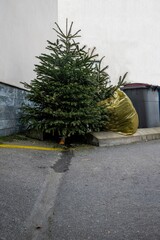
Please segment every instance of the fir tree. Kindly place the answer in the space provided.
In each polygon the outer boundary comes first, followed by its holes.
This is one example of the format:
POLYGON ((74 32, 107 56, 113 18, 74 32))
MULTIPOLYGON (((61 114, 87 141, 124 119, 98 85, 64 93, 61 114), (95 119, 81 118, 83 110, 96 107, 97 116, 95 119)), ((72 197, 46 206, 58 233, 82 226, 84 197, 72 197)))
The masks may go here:
POLYGON ((101 68, 102 58, 97 65, 97 55, 94 48, 91 52, 86 51, 86 46, 81 47, 79 42, 77 40, 80 30, 72 34, 72 29, 73 21, 68 29, 68 24, 66 21, 66 33, 63 32, 57 23, 56 24, 57 42, 46 41, 48 42, 47 50, 50 52, 48 53, 41 54, 38 58, 40 62, 35 66, 36 78, 29 84, 23 83, 25 87, 29 90, 27 97, 30 103, 23 106, 23 115, 22 120, 29 128, 38 129, 44 132, 53 133, 58 130, 59 135, 66 137, 77 134, 82 135, 90 131, 98 131, 103 128, 103 126, 107 120, 108 116, 105 108, 97 104, 100 101, 110 97, 118 86, 108 86, 109 76, 106 72, 107 66, 105 68, 101 68))

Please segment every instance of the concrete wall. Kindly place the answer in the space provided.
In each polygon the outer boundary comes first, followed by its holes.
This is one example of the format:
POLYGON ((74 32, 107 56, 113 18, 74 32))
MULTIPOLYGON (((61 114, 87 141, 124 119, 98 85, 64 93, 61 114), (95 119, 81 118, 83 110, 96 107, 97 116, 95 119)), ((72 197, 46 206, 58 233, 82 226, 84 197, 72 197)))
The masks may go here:
POLYGON ((18 88, 1 83, 0 84, 0 136, 4 136, 12 134, 18 132, 22 130, 22 127, 19 120, 20 114, 21 114, 20 109, 21 105, 25 102, 26 91, 18 88))
POLYGON ((19 83, 22 81, 28 82, 35 77, 33 71, 36 60, 35 56, 39 55, 44 52, 47 44, 46 40, 49 39, 54 41, 56 36, 52 29, 55 21, 57 21, 58 12, 57 11, 57 0, 1 0, 0 3, 0 69, 0 82, 7 83, 20 87, 24 87, 19 83))
POLYGON ((140 82, 160 85, 160 13, 160 0, 81 0, 59 0, 59 7, 58 11, 59 15, 58 20, 60 25, 64 27, 66 18, 74 22, 75 29, 82 29, 81 33, 82 37, 81 42, 88 45, 88 47, 92 47, 96 46, 97 50, 101 57, 106 56, 104 64, 110 66, 108 71, 111 76, 112 83, 117 83, 118 77, 127 71, 129 72, 127 80, 131 82, 140 82))

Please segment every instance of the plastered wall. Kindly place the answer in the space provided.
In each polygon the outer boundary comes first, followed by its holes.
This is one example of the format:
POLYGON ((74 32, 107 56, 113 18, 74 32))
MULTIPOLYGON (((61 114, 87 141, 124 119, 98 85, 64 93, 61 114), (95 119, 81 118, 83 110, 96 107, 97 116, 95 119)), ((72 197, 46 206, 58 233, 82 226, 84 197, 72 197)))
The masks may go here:
POLYGON ((9 135, 21 131, 22 127, 19 120, 21 113, 20 107, 25 101, 26 91, 22 89, 23 85, 19 82, 29 82, 34 78, 35 74, 33 70, 35 62, 37 61, 35 57, 45 52, 45 48, 47 45, 47 39, 55 42, 56 36, 52 29, 57 18, 58 14, 57 9, 57 0, 1 0, 0 3, 0 136, 9 135))
POLYGON ((20 87, 24 87, 19 83, 22 81, 28 82, 35 77, 33 71, 36 60, 35 56, 39 55, 44 52, 47 44, 46 40, 49 39, 54 42, 56 36, 53 30, 54 23, 57 19, 58 14, 57 9, 58 0, 1 0, 0 3, 0 82, 6 83, 20 87))
POLYGON ((160 85, 160 0, 80 0, 59 0, 58 13, 58 21, 61 26, 65 26, 65 19, 67 18, 74 23, 75 30, 81 29, 81 42, 91 48, 95 46, 100 56, 106 56, 104 64, 109 66, 108 72, 110 73, 112 83, 116 83, 120 75, 122 75, 126 72, 129 72, 127 80, 130 82, 140 82, 160 85))

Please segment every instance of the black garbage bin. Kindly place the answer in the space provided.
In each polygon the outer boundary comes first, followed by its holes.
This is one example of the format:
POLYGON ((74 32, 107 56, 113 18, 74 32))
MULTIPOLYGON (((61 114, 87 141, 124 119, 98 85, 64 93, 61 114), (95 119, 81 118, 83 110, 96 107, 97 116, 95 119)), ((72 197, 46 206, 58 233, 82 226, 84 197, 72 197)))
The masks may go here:
POLYGON ((131 100, 138 114, 139 118, 139 128, 145 128, 156 127, 160 126, 160 119, 159 100, 159 88, 160 87, 147 84, 139 83, 135 83, 131 84, 126 84, 122 89, 127 95, 131 100))

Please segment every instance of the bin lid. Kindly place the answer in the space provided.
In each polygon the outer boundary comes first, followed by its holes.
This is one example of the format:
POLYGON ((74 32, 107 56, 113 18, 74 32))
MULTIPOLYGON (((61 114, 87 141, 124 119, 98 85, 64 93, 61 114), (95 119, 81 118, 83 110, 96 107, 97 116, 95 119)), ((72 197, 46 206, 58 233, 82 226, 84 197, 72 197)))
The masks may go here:
POLYGON ((138 89, 142 88, 155 90, 160 89, 160 86, 148 84, 146 83, 127 83, 129 84, 125 84, 123 88, 122 86, 122 90, 129 89, 138 89))

